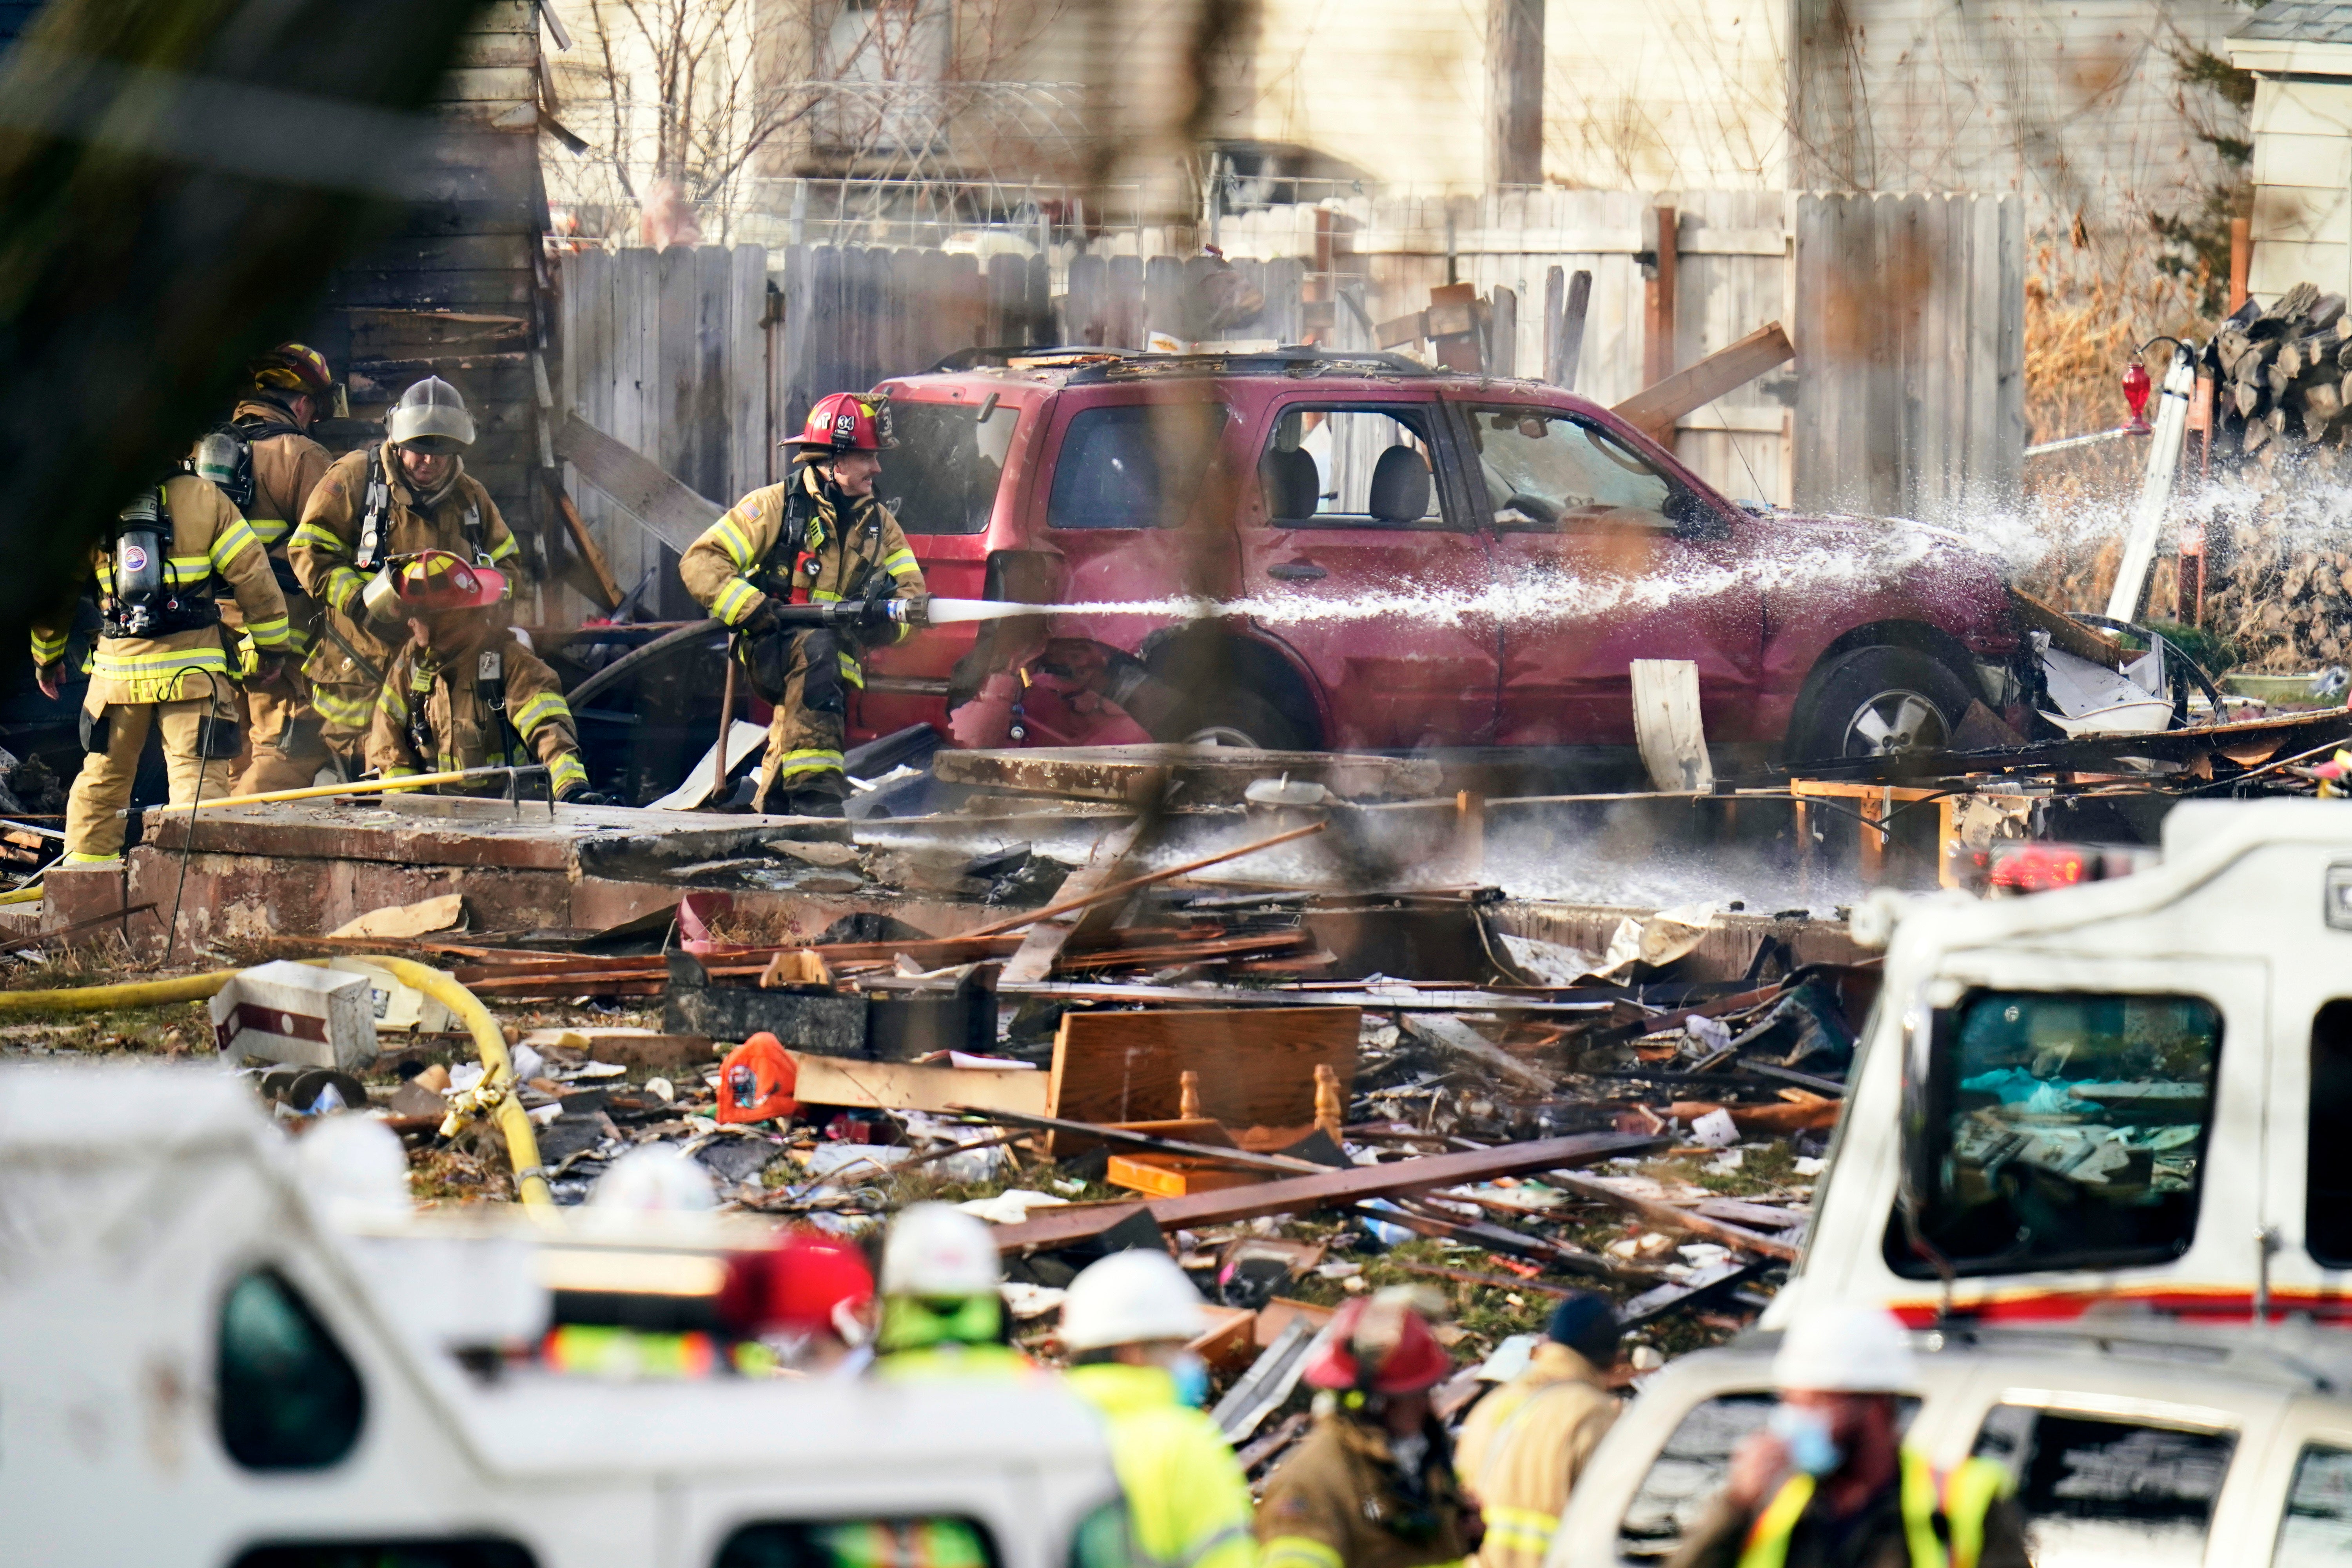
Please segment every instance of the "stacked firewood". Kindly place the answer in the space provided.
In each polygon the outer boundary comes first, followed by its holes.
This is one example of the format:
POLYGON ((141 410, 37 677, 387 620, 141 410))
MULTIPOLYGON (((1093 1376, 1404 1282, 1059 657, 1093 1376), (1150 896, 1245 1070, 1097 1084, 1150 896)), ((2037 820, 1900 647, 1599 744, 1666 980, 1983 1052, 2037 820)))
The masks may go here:
POLYGON ((2268 310, 2232 318, 2210 342, 2202 366, 2216 381, 2211 456, 2217 476, 2233 476, 2237 483, 2190 503, 2190 513, 2202 513, 2210 567, 2200 621, 2235 647, 2243 668, 2284 671, 2352 660, 2352 518, 2346 518, 2338 491, 2352 468, 2352 319, 2344 298, 2306 282, 2293 287, 2268 310))
POLYGON ((2274 472, 2278 462, 2317 446, 2340 447, 2347 424, 2342 417, 2352 402, 2352 323, 2342 294, 2324 294, 2307 281, 2294 286, 2267 310, 2241 324, 2233 319, 2212 341, 2210 358, 2219 373, 2214 455, 2250 458, 2274 472))

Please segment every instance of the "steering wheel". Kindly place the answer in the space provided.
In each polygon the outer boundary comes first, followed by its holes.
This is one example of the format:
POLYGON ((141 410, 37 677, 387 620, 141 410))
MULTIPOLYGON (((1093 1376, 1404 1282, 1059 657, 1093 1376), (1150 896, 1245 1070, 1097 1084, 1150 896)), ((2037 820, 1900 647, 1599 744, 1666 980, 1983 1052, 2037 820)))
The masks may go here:
POLYGON ((1561 518, 1561 507, 1543 498, 1522 491, 1514 491, 1506 500, 1503 510, 1515 510, 1540 524, 1549 527, 1557 527, 1561 518))

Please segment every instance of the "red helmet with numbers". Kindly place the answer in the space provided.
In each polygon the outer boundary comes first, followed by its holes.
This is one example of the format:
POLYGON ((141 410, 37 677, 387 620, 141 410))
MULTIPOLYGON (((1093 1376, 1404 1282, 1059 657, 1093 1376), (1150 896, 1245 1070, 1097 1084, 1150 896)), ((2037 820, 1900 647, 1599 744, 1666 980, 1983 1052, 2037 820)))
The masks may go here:
POLYGON ((852 451, 877 451, 894 446, 887 400, 864 395, 839 393, 822 397, 812 408, 801 434, 783 444, 796 444, 811 454, 852 451))

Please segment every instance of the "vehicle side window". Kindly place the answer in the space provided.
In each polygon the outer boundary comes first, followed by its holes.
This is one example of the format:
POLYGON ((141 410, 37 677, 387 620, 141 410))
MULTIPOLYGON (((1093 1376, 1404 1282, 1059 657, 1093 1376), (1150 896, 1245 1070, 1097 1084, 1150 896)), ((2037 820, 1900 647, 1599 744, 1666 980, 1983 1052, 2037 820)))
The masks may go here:
POLYGON ((2310 1049, 2306 1184, 2305 1245, 2314 1259, 2326 1268, 2352 1267, 2352 1141, 2344 1138, 2345 1117, 2352 1109, 2352 1001, 2337 1000, 2324 1005, 2315 1016, 2310 1049))
POLYGON ((714 1561, 714 1568, 994 1568, 1000 1559, 989 1532, 976 1521, 955 1517, 866 1520, 758 1521, 740 1527, 724 1542, 714 1561))
POLYGON ((2339 1568, 2352 1561, 2352 1449, 2324 1444, 2306 1444, 2297 1461, 2272 1563, 2273 1568, 2339 1568))
POLYGON ((1598 525, 1637 526, 1669 531, 1676 526, 1676 487, 1637 453, 1609 431, 1550 410, 1481 408, 1472 412, 1470 422, 1496 528, 1502 532, 1564 532, 1598 525))
MULTIPOLYGON (((1711 1505, 1726 1482, 1734 1451, 1744 1438, 1763 1426, 1777 1401, 1771 1393, 1759 1391, 1722 1394, 1701 1403, 1684 1416, 1653 1463, 1620 1524, 1619 1557, 1631 1562, 1660 1562, 1674 1555, 1686 1534, 1711 1505)), ((1920 1406, 1918 1399, 1906 1397, 1898 1401, 1897 1430, 1906 1429, 1920 1406)))
POLYGON ((490 1536, 441 1539, 364 1539, 270 1543, 250 1548, 234 1560, 230 1568, 536 1568, 535 1557, 520 1544, 490 1536))
POLYGON ((968 535, 984 531, 992 515, 1005 461, 1021 417, 1019 409, 999 404, 983 422, 975 405, 897 400, 891 405, 896 445, 883 451, 876 492, 908 535, 968 535))
POLYGON ((239 1465, 256 1470, 302 1470, 326 1468, 341 1461, 357 1443, 365 1417, 365 1393, 358 1371, 306 1300, 276 1271, 265 1268, 245 1274, 233 1283, 222 1303, 217 1346, 217 1419, 224 1447, 239 1465))
MULTIPOLYGON (((2221 1015, 2210 1002, 2190 996, 1979 991, 1935 1017, 1935 1075, 1928 1125, 1906 1135, 1925 1135, 1936 1180, 1917 1218, 1921 1238, 1962 1275, 2061 1267, 2110 1267, 2165 1261, 2184 1253, 2193 1240, 2222 1032, 2221 1015)), ((1885 1259, 1896 1272, 1916 1279, 1935 1277, 1932 1262, 1916 1250, 1899 1213, 1885 1236, 1885 1259)))
POLYGON ((2235 1433, 2191 1430, 2021 1405, 2001 1405, 1989 1412, 1974 1448, 1975 1456, 1999 1461, 2010 1471, 2037 1568, 2078 1568, 2126 1562, 2136 1568, 2185 1568, 2205 1562, 2207 1527, 2237 1441, 2235 1433))
POLYGON ((1065 530, 1174 527, 1185 521, 1207 474, 1218 460, 1219 442, 1229 416, 1222 404, 1157 403, 1086 408, 1072 416, 1061 442, 1048 503, 1047 527, 1065 530))
POLYGON ((1368 409, 1359 405, 1290 405, 1282 409, 1257 468, 1268 526, 1288 529, 1332 528, 1411 530, 1444 529, 1431 462, 1430 412, 1425 409, 1368 409))

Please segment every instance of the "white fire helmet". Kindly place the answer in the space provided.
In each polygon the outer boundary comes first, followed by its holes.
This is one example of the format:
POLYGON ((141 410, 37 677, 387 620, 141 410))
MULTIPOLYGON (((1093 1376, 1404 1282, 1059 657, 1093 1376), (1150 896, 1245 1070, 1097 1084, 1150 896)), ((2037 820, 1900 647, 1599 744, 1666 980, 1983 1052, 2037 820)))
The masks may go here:
POLYGON ((1899 1321, 1883 1308, 1857 1303, 1826 1303, 1808 1309, 1801 1308, 1782 1339, 1773 1363, 1773 1381, 1780 1390, 1840 1393, 1898 1393, 1916 1388, 1918 1371, 1906 1331, 1899 1321))
POLYGON ((628 1213, 697 1212, 714 1209, 717 1198, 709 1173, 700 1163, 668 1145, 654 1144, 635 1149, 618 1158, 597 1182, 590 1195, 589 1205, 595 1209, 628 1213))
POLYGON ((1062 1310, 1060 1338, 1065 1349, 1074 1352, 1149 1342, 1192 1341, 1208 1325, 1199 1293, 1180 1267, 1164 1251, 1132 1248, 1115 1253, 1088 1266, 1070 1283, 1062 1310))
POLYGON ((1001 1280, 998 1249, 986 1223, 945 1203, 927 1202, 909 1205, 891 1224, 883 1252, 879 1286, 883 1295, 940 1300, 997 1294, 1001 1280))
POLYGON ((344 1226, 407 1215, 413 1212, 408 1158, 396 1133, 376 1119, 356 1115, 334 1115, 321 1119, 295 1143, 294 1159, 302 1188, 321 1208, 331 1224, 344 1226))
POLYGON ((429 376, 407 387, 394 405, 386 421, 387 433, 394 445, 415 446, 425 451, 449 451, 474 443, 476 427, 458 389, 436 376, 429 376))

